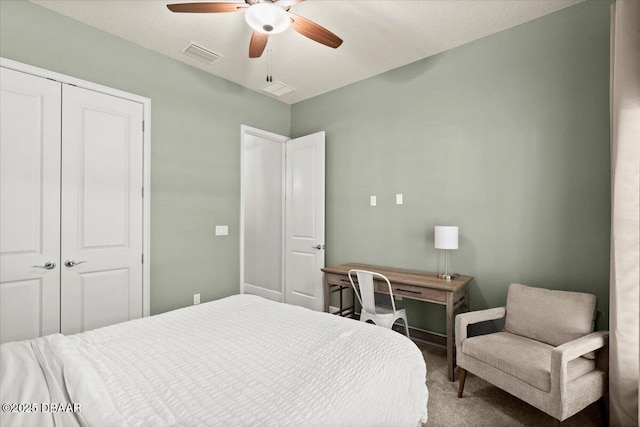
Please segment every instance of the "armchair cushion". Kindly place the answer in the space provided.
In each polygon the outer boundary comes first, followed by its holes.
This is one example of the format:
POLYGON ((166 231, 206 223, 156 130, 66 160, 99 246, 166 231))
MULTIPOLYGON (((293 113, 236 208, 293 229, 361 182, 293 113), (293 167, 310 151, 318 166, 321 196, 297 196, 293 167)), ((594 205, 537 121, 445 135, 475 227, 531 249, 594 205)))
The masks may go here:
POLYGON ((530 287, 519 284, 511 284, 508 290, 505 328, 508 332, 548 344, 555 347, 588 334, 592 331, 592 324, 596 301, 595 296, 587 293, 569 292, 530 287))
MULTIPOLYGON (((478 336, 466 339, 462 344, 462 352, 491 366, 519 379, 528 384, 546 392, 551 391, 551 357, 554 347, 544 343, 507 332, 500 332, 491 334, 478 336)), ((571 381, 588 373, 595 369, 595 362, 582 357, 578 357, 569 361, 567 365, 567 380, 571 381)))

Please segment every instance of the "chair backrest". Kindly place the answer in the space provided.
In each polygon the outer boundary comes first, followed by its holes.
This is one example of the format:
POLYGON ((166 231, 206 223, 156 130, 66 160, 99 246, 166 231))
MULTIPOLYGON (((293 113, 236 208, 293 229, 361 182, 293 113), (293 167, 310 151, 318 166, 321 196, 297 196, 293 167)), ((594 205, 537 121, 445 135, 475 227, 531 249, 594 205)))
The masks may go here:
POLYGON ((593 318, 596 303, 596 299, 594 295, 583 293, 551 290, 526 286, 519 284, 511 284, 508 290, 506 309, 505 330, 515 334, 556 346, 560 345, 588 334, 592 332, 593 318))
POLYGON ((349 279, 363 310, 364 310, 371 315, 376 315, 374 276, 387 282, 388 292, 391 299, 392 308, 394 313, 396 312, 395 305, 392 293, 391 285, 387 277, 379 273, 368 271, 367 270, 351 269, 348 273, 349 279), (355 285, 353 278, 354 273, 357 275, 358 286, 355 285))

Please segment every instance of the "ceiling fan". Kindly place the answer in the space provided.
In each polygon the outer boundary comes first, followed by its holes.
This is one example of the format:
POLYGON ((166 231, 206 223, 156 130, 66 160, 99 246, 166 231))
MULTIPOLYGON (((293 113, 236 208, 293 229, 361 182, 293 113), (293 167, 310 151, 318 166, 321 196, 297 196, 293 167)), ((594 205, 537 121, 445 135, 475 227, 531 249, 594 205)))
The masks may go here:
POLYGON ((344 41, 330 31, 310 20, 298 15, 288 12, 291 6, 305 0, 244 0, 245 4, 232 2, 215 2, 181 3, 167 5, 168 9, 177 13, 211 13, 244 12, 247 23, 254 30, 251 39, 249 49, 249 58, 257 58, 261 56, 265 48, 270 34, 276 34, 284 31, 290 27, 295 31, 317 42, 332 48, 338 48, 344 41))

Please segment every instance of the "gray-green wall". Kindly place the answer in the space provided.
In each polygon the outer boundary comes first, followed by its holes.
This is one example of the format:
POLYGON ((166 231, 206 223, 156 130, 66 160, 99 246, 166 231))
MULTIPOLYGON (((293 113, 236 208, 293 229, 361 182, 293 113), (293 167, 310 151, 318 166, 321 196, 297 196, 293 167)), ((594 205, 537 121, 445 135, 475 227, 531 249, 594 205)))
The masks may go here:
MULTIPOLYGON (((476 277, 470 286, 471 309, 504 305, 509 282, 559 289, 589 292, 597 295, 601 328, 607 325, 608 302, 610 210, 609 85, 609 2, 587 2, 292 106, 292 137, 325 129, 327 142, 327 175, 326 263, 360 262, 430 270, 443 270, 443 255, 433 248, 433 225, 459 225, 460 249, 450 253, 451 270, 476 277), (395 193, 404 194, 404 205, 395 206, 395 193), (377 195, 378 207, 369 207, 369 195, 377 195)), ((406 302, 410 325, 443 332, 443 311, 440 306, 406 302)))
MULTIPOLYGON (((355 261, 432 270, 442 267, 442 254, 432 248, 434 224, 460 225, 460 249, 451 253, 451 269, 476 277, 470 289, 473 309, 503 305, 509 281, 597 294, 602 326, 606 326, 608 307, 609 215, 609 131, 608 110, 609 2, 588 2, 295 105, 291 107, 35 5, 21 1, 0 1, 0 56, 145 96, 152 99, 152 255, 152 314, 191 304, 192 294, 200 292, 204 301, 237 293, 239 274, 239 125, 243 123, 285 135, 298 136, 320 130, 327 130, 327 264, 355 261), (230 236, 215 238, 214 225, 229 224, 230 236), (395 193, 404 193, 405 205, 394 206, 395 193), (368 207, 369 195, 378 195, 378 207, 368 207)), ((411 325, 442 332, 444 328, 442 308, 420 303, 407 303, 411 325)))
POLYGON ((285 135, 290 132, 290 107, 277 101, 68 18, 27 2, 2 0, 0 4, 0 56, 151 98, 151 189, 151 313, 157 313, 191 304, 194 293, 201 293, 202 301, 224 297, 239 292, 239 274, 240 125, 245 124, 285 135), (230 236, 214 237, 215 224, 229 226, 230 236))

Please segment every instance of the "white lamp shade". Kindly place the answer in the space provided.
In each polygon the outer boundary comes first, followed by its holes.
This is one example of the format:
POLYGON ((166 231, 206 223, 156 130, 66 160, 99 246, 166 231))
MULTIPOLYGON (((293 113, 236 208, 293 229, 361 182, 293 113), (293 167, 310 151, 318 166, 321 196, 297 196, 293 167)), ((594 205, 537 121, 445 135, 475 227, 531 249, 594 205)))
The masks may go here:
POLYGON ((458 226, 435 226, 435 249, 458 249, 458 226))
POLYGON ((256 3, 249 7, 246 12, 245 15, 246 22, 256 31, 266 34, 276 34, 284 31, 291 25, 291 20, 285 11, 280 7, 268 2, 264 3, 256 3))

